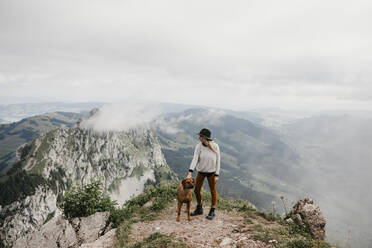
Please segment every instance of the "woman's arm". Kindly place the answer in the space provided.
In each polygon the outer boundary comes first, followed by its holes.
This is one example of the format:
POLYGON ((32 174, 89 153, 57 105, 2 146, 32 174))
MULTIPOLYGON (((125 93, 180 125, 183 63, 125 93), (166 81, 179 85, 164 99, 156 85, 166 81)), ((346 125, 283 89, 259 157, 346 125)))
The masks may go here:
POLYGON ((192 176, 192 172, 194 171, 197 164, 199 160, 200 150, 200 143, 198 143, 195 148, 194 152, 194 156, 190 165, 188 175, 187 177, 191 177, 192 176))

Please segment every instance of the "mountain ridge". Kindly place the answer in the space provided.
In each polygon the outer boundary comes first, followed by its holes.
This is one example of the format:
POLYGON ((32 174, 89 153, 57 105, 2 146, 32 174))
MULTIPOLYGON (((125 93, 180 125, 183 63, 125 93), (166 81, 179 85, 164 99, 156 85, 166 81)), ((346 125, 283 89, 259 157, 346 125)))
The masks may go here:
POLYGON ((28 150, 5 181, 1 183, 1 195, 0 224, 1 228, 0 239, 8 245, 25 233, 40 227, 50 214, 59 214, 57 204, 65 190, 77 183, 88 183, 90 179, 102 177, 105 187, 113 198, 121 202, 130 198, 132 194, 139 194, 147 184, 156 184, 166 181, 172 181, 174 177, 165 160, 156 137, 150 130, 143 128, 134 129, 123 132, 96 133, 92 130, 82 129, 78 127, 72 128, 59 128, 39 137, 32 141, 28 150), (20 188, 30 180, 36 184, 28 191, 29 195, 24 195, 24 191, 14 192, 14 184, 6 185, 11 182, 20 184, 20 188), (9 194, 14 194, 13 202, 4 204, 5 199, 8 199, 9 194), (18 181, 11 181, 12 176, 23 175, 24 181, 19 181, 23 178, 17 177, 18 181))
POLYGON ((33 139, 40 135, 62 126, 72 127, 71 126, 75 125, 78 120, 87 116, 88 114, 63 112, 53 112, 34 116, 22 119, 22 120, 8 124, 0 124, 0 176, 5 174, 9 170, 11 165, 15 162, 16 150, 19 146, 31 141, 33 139))

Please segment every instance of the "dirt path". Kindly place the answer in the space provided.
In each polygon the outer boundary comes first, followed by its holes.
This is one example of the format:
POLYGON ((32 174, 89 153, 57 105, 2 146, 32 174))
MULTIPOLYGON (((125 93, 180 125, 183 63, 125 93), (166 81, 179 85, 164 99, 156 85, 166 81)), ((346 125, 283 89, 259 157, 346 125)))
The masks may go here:
POLYGON ((181 214, 181 222, 176 222, 176 201, 172 206, 168 208, 155 220, 147 222, 140 222, 133 225, 132 231, 130 237, 133 243, 140 241, 145 237, 147 237, 153 233, 157 232, 168 235, 171 235, 185 242, 190 248, 203 247, 235 247, 258 248, 268 248, 273 246, 257 241, 251 240, 249 239, 250 227, 253 224, 246 224, 244 221, 244 217, 235 212, 216 211, 216 216, 213 221, 205 218, 210 208, 205 206, 203 215, 192 217, 191 222, 187 221, 187 215, 185 212, 185 205, 181 214))

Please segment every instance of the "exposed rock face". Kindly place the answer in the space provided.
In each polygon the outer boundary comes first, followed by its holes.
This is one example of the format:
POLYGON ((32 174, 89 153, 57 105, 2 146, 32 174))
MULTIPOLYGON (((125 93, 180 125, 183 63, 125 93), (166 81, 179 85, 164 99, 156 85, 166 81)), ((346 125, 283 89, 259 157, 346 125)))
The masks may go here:
POLYGON ((81 248, 110 248, 114 247, 116 234, 116 229, 112 229, 95 241, 90 243, 85 243, 81 245, 81 248))
POLYGON ((304 224, 308 226, 313 237, 320 240, 325 240, 325 229, 326 221, 319 207, 312 202, 314 201, 309 198, 304 198, 296 203, 293 207, 290 214, 296 216, 295 221, 300 225, 304 224))
POLYGON ((77 234, 82 243, 92 242, 98 239, 98 238, 102 233, 105 229, 109 216, 109 212, 106 212, 102 213, 97 213, 92 215, 85 218, 77 218, 73 219, 72 223, 74 227, 77 232, 77 234))
MULTIPOLYGON (((56 248, 63 248, 78 247, 83 244, 93 242, 103 235, 106 227, 109 216, 109 212, 103 212, 101 213, 96 213, 88 217, 82 218, 76 218, 72 220, 72 224, 62 216, 59 216, 46 223, 41 229, 20 238, 14 244, 13 248, 37 248, 41 247, 56 248)), ((104 239, 108 243, 113 243, 115 231, 114 228, 105 239, 101 238, 101 244, 104 239)))
POLYGON ((18 201, 6 206, 2 210, 0 207, 0 212, 3 216, 7 216, 3 222, 0 230, 0 239, 3 239, 4 244, 11 244, 15 239, 36 228, 42 226, 48 215, 49 214, 59 212, 56 205, 57 198, 54 192, 46 187, 40 187, 36 189, 35 195, 27 196, 25 200, 21 201, 18 201))
POLYGON ((97 133, 91 130, 76 127, 74 128, 61 128, 39 137, 32 142, 32 147, 23 164, 22 168, 28 172, 41 175, 47 183, 39 185, 34 195, 27 196, 25 199, 0 207, 0 245, 11 246, 14 241, 24 235, 40 228, 51 214, 58 216, 60 212, 56 206, 58 200, 68 188, 75 184, 88 184, 92 178, 102 178, 104 186, 109 192, 111 198, 118 201, 120 205, 132 196, 142 193, 146 183, 174 179, 174 175, 169 168, 162 153, 160 145, 156 137, 150 130, 143 128, 132 129, 128 131, 118 132, 97 133))

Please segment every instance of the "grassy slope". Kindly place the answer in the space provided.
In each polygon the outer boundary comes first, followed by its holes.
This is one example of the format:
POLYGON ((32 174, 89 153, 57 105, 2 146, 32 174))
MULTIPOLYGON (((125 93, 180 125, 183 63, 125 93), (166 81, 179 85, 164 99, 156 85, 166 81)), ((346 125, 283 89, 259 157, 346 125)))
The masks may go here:
MULTIPOLYGON (((187 246, 175 237, 165 235, 158 233, 154 233, 149 237, 144 237, 143 241, 130 245, 130 239, 131 225, 136 222, 147 221, 153 220, 159 217, 163 210, 173 203, 176 198, 176 185, 163 185, 156 188, 147 189, 144 193, 128 201, 122 208, 115 211, 111 218, 118 227, 116 247, 159 247, 160 243, 163 247, 185 247, 187 246), (153 203, 147 206, 149 201, 153 203)), ((244 216, 244 221, 248 226, 247 238, 254 240, 259 240, 263 242, 268 243, 273 240, 277 242, 275 247, 286 248, 284 247, 301 248, 330 248, 331 246, 325 242, 312 239, 311 236, 306 229, 294 223, 289 224, 277 215, 275 216, 255 209, 249 203, 239 200, 230 201, 220 198, 217 207, 217 211, 227 211, 232 214, 236 214, 244 216)), ((210 201, 209 194, 204 194, 206 202, 210 201)))

